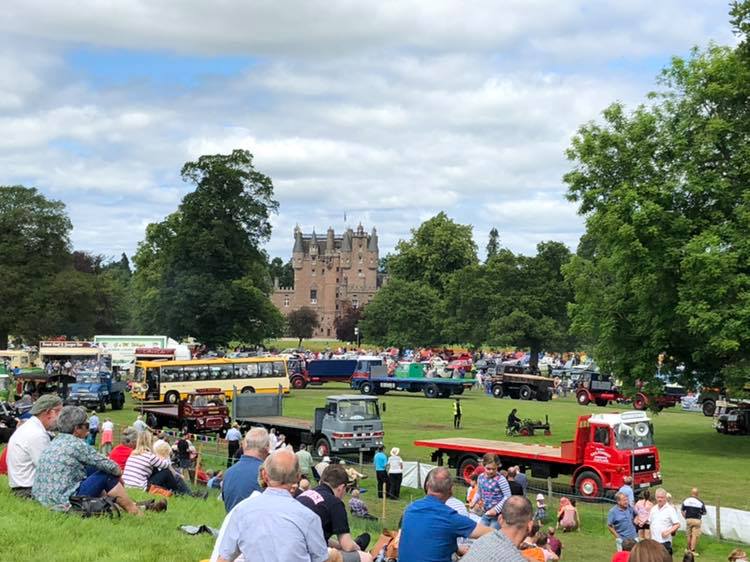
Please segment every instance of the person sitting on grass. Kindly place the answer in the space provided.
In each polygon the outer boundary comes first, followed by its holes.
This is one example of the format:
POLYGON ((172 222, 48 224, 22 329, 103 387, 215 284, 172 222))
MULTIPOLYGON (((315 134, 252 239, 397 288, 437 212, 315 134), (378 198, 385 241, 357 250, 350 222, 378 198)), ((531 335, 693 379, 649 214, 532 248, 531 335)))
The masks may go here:
POLYGON ((43 505, 60 510, 67 510, 70 506, 70 496, 100 497, 106 495, 114 498, 117 504, 130 514, 139 515, 141 511, 134 501, 129 497, 119 480, 121 473, 119 466, 114 462, 101 454, 84 440, 90 434, 86 411, 82 408, 75 406, 65 406, 61 411, 57 421, 58 435, 40 456, 32 491, 33 497, 43 505))
MULTIPOLYGON (((146 491, 152 483, 166 489, 165 485, 155 482, 150 482, 152 475, 158 472, 169 470, 170 463, 169 459, 162 458, 154 454, 152 450, 152 434, 149 432, 140 432, 138 435, 136 445, 126 462, 124 471, 122 473, 122 479, 125 486, 129 488, 136 488, 146 491)), ((158 479, 160 482, 169 478, 165 475, 158 479)))
POLYGON ((155 485, 166 489, 180 495, 190 495, 194 497, 199 497, 203 499, 207 498, 208 492, 193 492, 183 478, 174 468, 171 463, 171 446, 167 442, 162 440, 154 446, 153 451, 156 456, 168 462, 168 468, 161 470, 154 470, 148 480, 149 485, 155 485))
POLYGON ((352 514, 361 518, 373 520, 377 520, 377 517, 370 514, 367 506, 360 498, 360 492, 358 489, 354 489, 351 493, 351 497, 349 501, 349 508, 352 514))
POLYGON ((558 521, 557 528, 562 528, 564 532, 568 532, 580 530, 580 522, 577 510, 574 504, 566 497, 561 497, 557 518, 558 521))
POLYGON ((132 427, 128 427, 122 431, 121 438, 121 443, 112 449, 108 456, 112 460, 119 466, 121 470, 124 470, 127 461, 136 445, 138 434, 137 430, 132 427))

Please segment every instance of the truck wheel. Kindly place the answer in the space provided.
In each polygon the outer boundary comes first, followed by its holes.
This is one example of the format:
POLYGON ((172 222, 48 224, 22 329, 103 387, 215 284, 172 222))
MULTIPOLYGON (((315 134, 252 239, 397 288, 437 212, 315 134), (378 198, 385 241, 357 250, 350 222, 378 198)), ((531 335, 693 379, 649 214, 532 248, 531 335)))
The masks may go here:
POLYGON ((633 402, 633 407, 637 410, 646 410, 648 403, 647 398, 639 392, 633 402))
POLYGON ((533 397, 533 393, 531 389, 528 385, 522 385, 519 389, 519 398, 523 400, 529 400, 533 397))
POLYGON ((597 474, 591 471, 584 471, 576 478, 575 485, 575 489, 578 495, 586 499, 592 499, 600 497, 602 492, 602 485, 601 480, 597 474))
POLYGON ((423 391, 426 398, 436 398, 439 394, 439 390, 437 384, 431 383, 425 386, 423 391))
POLYGON ((303 389, 306 387, 306 383, 303 377, 297 376, 292 378, 291 383, 293 388, 296 389, 303 389))
POLYGON ((442 389, 440 392, 440 398, 450 398, 451 394, 451 389, 449 388, 447 389, 442 389))
POLYGON ((329 442, 327 438, 323 437, 316 442, 315 451, 318 457, 322 457, 330 455, 331 447, 329 442))
POLYGON ((165 396, 165 403, 170 404, 174 405, 178 403, 180 399, 180 395, 178 392, 174 391, 169 391, 165 396))
POLYGON ((595 401, 596 405, 600 407, 606 407, 608 403, 608 400, 600 398, 596 398, 595 401))
POLYGON ((479 464, 477 457, 473 456, 470 456, 463 458, 458 467, 457 472, 457 477, 463 480, 467 484, 471 484, 471 475, 479 464))
POLYGON ((106 408, 106 402, 104 399, 100 399, 100 401, 98 407, 97 406, 98 411, 103 412, 105 412, 106 408))
POLYGON ((504 394, 504 390, 502 385, 500 384, 496 384, 492 386, 492 393, 493 397, 498 398, 502 398, 504 394))
POLYGON ((246 393, 253 394, 255 393, 255 389, 254 388, 250 386, 246 386, 241 389, 241 393, 246 394, 246 393))
POLYGON ((373 384, 369 382, 365 382, 361 384, 360 388, 360 392, 365 395, 369 395, 374 394, 373 389, 373 384))
POLYGON ((551 389, 542 389, 537 393, 536 397, 537 401, 540 401, 545 402, 550 400, 551 398, 552 393, 551 389))
POLYGON ((711 399, 706 399, 702 404, 702 411, 705 416, 709 417, 713 417, 716 409, 716 405, 715 401, 711 399))
POLYGON ((526 437, 532 435, 533 435, 530 429, 525 427, 524 427, 519 431, 519 435, 522 436, 526 437))
POLYGON ((582 391, 579 391, 576 397, 579 404, 585 406, 589 404, 590 402, 590 398, 588 394, 589 393, 584 390, 580 390, 582 391))

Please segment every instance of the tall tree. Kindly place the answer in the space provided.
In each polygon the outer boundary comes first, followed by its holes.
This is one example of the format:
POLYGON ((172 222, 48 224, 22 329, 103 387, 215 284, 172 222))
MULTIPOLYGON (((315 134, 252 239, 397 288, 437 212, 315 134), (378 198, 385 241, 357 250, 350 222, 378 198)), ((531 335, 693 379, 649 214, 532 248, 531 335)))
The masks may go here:
POLYGON ((750 59, 746 54, 748 2, 736 3, 732 16, 742 40, 737 48, 711 46, 702 51, 696 49, 688 59, 675 58, 661 76, 661 90, 653 96, 655 103, 628 113, 618 103, 604 111, 604 124, 588 124, 580 128, 567 154, 575 166, 565 177, 569 198, 579 204, 579 212, 586 216, 586 243, 565 271, 576 289, 576 303, 571 308, 574 329, 596 342, 594 349, 597 360, 608 365, 631 386, 636 378, 654 382, 658 354, 665 353, 667 370, 684 363, 687 377, 708 379, 720 372, 730 386, 739 386, 750 378, 750 246, 746 236, 750 223, 750 59))
POLYGON ((419 347, 441 343, 442 319, 440 299, 436 290, 425 283, 394 278, 381 288, 365 309, 359 324, 364 340, 371 343, 384 346, 411 347, 419 347))
POLYGON ((72 227, 62 202, 47 199, 34 188, 19 186, 0 186, 0 268, 2 272, 0 287, 0 349, 7 348, 9 334, 27 336, 32 340, 39 335, 34 326, 34 318, 43 319, 35 315, 52 312, 40 298, 50 293, 57 274, 69 267, 69 234, 72 227))
POLYGON ((211 346, 228 343, 231 339, 259 344, 265 336, 279 335, 284 320, 268 299, 271 286, 266 255, 259 247, 271 234, 270 214, 277 210, 278 204, 273 198, 272 179, 254 169, 252 154, 244 150, 234 150, 230 155, 206 155, 182 166, 182 178, 197 187, 185 196, 178 210, 157 225, 149 225, 145 241, 140 244, 135 259, 137 268, 133 284, 134 290, 143 292, 139 303, 147 309, 139 314, 141 325, 155 328, 178 337, 190 335, 211 346))
POLYGON ((294 272, 291 259, 285 263, 281 258, 277 257, 269 263, 269 271, 271 278, 278 282, 279 287, 288 288, 294 288, 294 272))
POLYGON ((299 309, 288 314, 286 319, 287 325, 287 332, 289 336, 298 338, 298 348, 301 347, 303 339, 308 339, 312 338, 314 331, 319 325, 319 320, 317 312, 314 309, 304 306, 299 309))
POLYGON ((342 315, 336 318, 335 324, 336 336, 338 340, 349 342, 355 342, 357 338, 355 333, 355 329, 362 316, 362 308, 358 307, 353 307, 349 301, 345 301, 342 305, 342 315))
POLYGON ((488 241, 486 248, 486 261, 490 260, 497 255, 500 249, 499 234, 497 228, 493 227, 490 231, 488 241))
POLYGON ((464 267, 478 263, 476 245, 472 239, 472 226, 455 223, 443 211, 424 222, 416 229, 412 230, 412 238, 407 241, 402 240, 398 242, 395 254, 388 257, 387 264, 389 275, 406 280, 423 282, 442 294, 450 275, 464 267))

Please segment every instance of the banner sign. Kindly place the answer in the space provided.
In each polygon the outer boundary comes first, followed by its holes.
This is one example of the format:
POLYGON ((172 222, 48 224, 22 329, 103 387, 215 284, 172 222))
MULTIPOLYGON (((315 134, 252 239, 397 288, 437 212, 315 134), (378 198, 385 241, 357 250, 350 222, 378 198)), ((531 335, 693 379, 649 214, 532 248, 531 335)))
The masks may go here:
POLYGON ((90 348, 95 346, 92 342, 84 341, 55 340, 48 340, 39 342, 39 347, 56 348, 90 348))

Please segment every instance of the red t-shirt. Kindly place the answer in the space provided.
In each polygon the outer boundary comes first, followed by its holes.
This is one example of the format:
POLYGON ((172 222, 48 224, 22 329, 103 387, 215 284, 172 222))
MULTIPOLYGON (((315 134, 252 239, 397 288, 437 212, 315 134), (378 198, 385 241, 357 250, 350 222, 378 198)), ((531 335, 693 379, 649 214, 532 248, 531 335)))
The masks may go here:
POLYGON ((628 562, 630 554, 630 551, 619 551, 621 552, 616 552, 613 556, 611 562, 628 562))
POLYGON ((0 455, 0 474, 5 475, 7 475, 8 471, 7 462, 7 455, 8 447, 6 446, 0 455))
POLYGON ((109 458, 119 465, 122 471, 124 471, 127 460, 131 454, 133 449, 124 445, 120 444, 112 449, 110 453, 109 458))

